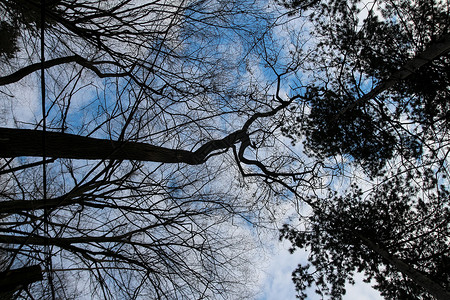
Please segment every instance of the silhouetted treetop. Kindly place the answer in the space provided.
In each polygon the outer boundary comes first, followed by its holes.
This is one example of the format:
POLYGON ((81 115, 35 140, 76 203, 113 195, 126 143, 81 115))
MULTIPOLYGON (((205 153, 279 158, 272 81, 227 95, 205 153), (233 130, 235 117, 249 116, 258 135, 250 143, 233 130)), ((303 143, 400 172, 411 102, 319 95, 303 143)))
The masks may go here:
MULTIPOLYGON (((318 294, 339 300, 345 293, 345 282, 353 283, 355 272, 363 272, 366 282, 375 281, 374 287, 387 299, 432 299, 431 294, 438 299, 443 299, 450 294, 450 255, 447 243, 450 238, 448 223, 450 217, 449 202, 449 192, 446 186, 433 184, 423 187, 415 186, 407 176, 391 178, 371 191, 365 192, 355 184, 347 192, 340 194, 330 190, 328 198, 311 197, 308 201, 314 204, 314 215, 304 220, 298 228, 286 225, 281 231, 281 237, 292 241, 291 252, 298 248, 305 248, 311 251, 308 258, 308 264, 299 266, 292 275, 301 300, 306 298, 305 290, 314 285, 318 294)), ((422 177, 433 176, 429 169, 422 177)))
POLYGON ((287 135, 295 140, 305 136, 307 149, 321 157, 330 157, 338 155, 349 156, 373 175, 382 169, 387 160, 398 154, 411 159, 418 159, 429 139, 447 130, 450 119, 449 94, 450 57, 449 18, 447 7, 439 1, 385 1, 364 5, 359 1, 284 1, 284 5, 293 13, 310 18, 312 25, 310 31, 316 38, 315 43, 310 43, 311 51, 304 64, 311 73, 311 78, 303 98, 308 109, 306 116, 300 116, 282 129, 287 135))

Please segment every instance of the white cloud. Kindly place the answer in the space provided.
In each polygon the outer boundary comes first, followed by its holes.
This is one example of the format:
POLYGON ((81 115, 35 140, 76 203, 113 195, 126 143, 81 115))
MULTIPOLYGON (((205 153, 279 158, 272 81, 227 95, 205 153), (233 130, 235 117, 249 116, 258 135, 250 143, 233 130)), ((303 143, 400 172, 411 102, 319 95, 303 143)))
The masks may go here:
POLYGON ((262 293, 258 300, 270 300, 287 299, 285 300, 295 299, 295 292, 294 285, 291 278, 291 274, 300 260, 304 260, 306 257, 304 252, 300 251, 296 251, 292 255, 288 252, 289 244, 288 242, 282 242, 275 245, 272 256, 270 259, 270 263, 269 267, 266 271, 266 278, 264 281, 262 288, 262 293))
POLYGON ((370 283, 367 283, 363 282, 363 275, 361 274, 356 274, 355 277, 355 285, 347 285, 346 288, 347 293, 343 299, 344 300, 358 299, 359 300, 373 300, 384 299, 380 296, 379 292, 372 288, 370 283))
POLYGON ((40 119, 41 111, 40 105, 41 103, 39 91, 36 85, 38 78, 37 76, 29 76, 26 80, 22 80, 22 82, 6 86, 0 87, 0 126, 9 127, 21 126, 25 123, 31 122, 36 119, 40 119))
MULTIPOLYGON (((294 285, 291 278, 291 274, 300 262, 306 262, 307 254, 305 251, 296 251, 292 254, 288 253, 289 243, 286 241, 275 245, 271 257, 268 257, 269 262, 269 266, 265 273, 266 277, 261 288, 261 293, 257 299, 260 300, 277 300, 281 299, 286 300, 296 300, 295 295, 296 295, 294 285)), ((372 288, 370 284, 363 282, 363 275, 358 273, 355 277, 355 285, 347 285, 346 288, 347 292, 343 299, 344 300, 351 300, 355 299, 362 300, 378 300, 383 299, 377 291, 372 288)), ((308 299, 315 300, 321 298, 312 292, 308 294, 308 299)))

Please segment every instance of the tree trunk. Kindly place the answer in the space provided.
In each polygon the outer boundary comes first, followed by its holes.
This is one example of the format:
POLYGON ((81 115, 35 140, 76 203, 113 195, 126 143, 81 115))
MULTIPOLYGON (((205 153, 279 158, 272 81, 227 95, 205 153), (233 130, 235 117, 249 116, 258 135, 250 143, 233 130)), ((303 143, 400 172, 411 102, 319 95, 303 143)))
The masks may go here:
MULTIPOLYGON (((195 160, 194 153, 183 150, 175 150, 143 143, 124 141, 116 141, 86 137, 66 133, 50 132, 45 133, 45 157, 81 159, 103 159, 134 160, 149 161, 167 163, 177 163, 198 164, 195 160)), ((43 138, 43 131, 34 130, 18 129, 0 128, 0 157, 36 156, 40 157, 44 155, 43 138)))
POLYGON ((61 158, 82 159, 98 159, 133 160, 148 161, 166 163, 184 163, 192 165, 196 165, 204 163, 213 152, 217 150, 225 150, 246 138, 248 139, 248 135, 245 130, 239 130, 232 133, 222 139, 209 141, 193 152, 184 150, 172 149, 139 142, 125 141, 117 141, 87 137, 64 133, 45 131, 45 152, 44 150, 43 131, 23 129, 0 128, 0 157, 36 156, 41 157, 61 158))
POLYGON ((406 63, 400 70, 393 74, 386 80, 380 83, 369 92, 354 102, 344 108, 333 118, 333 122, 335 121, 343 115, 357 106, 374 98, 394 85, 401 80, 405 79, 418 70, 418 69, 441 56, 450 51, 450 34, 444 35, 438 40, 428 46, 428 48, 406 63))
POLYGON ((0 296, 5 296, 6 298, 6 293, 15 291, 20 288, 22 288, 34 282, 39 281, 43 279, 42 271, 39 265, 35 265, 33 266, 25 267, 18 269, 0 272, 0 292, 1 290, 0 296))
POLYGON ((418 285, 425 289, 428 293, 432 295, 437 299, 442 300, 446 300, 450 299, 450 292, 440 285, 422 273, 418 271, 408 264, 392 255, 387 251, 379 245, 367 238, 362 235, 358 234, 356 235, 361 239, 363 243, 376 253, 382 257, 399 271, 408 277, 414 282, 418 285))

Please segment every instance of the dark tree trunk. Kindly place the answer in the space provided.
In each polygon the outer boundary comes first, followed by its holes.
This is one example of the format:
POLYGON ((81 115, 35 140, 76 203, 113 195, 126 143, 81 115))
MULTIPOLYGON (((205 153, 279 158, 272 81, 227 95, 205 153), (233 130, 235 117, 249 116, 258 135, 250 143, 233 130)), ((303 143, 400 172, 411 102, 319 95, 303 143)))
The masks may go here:
POLYGON ((414 73, 420 68, 450 51, 450 34, 445 34, 438 40, 429 45, 428 48, 409 61, 397 72, 391 75, 391 77, 379 84, 369 92, 351 104, 342 109, 334 118, 333 121, 335 121, 347 112, 359 105, 373 99, 381 93, 387 90, 393 86, 398 82, 405 79, 414 73))
MULTIPOLYGON (((134 160, 149 161, 167 163, 181 163, 196 164, 193 160, 193 153, 183 150, 175 150, 143 143, 123 141, 116 141, 86 137, 66 133, 50 132, 45 132, 45 156, 57 158, 90 159, 103 159, 134 160)), ((18 129, 0 128, 0 157, 6 157, 29 156, 44 156, 43 137, 43 131, 34 130, 18 129)))
POLYGON ((15 291, 20 288, 22 288, 34 282, 39 281, 43 279, 42 271, 39 265, 25 267, 18 269, 0 272, 0 296, 6 296, 7 293, 15 291))
POLYGON ((45 154, 44 151, 43 131, 23 129, 0 128, 0 157, 8 157, 29 156, 59 158, 84 159, 98 159, 133 160, 148 161, 166 163, 184 163, 194 165, 203 163, 213 151, 227 149, 247 135, 242 131, 237 131, 220 140, 209 141, 193 152, 184 150, 172 149, 138 142, 126 141, 117 141, 80 136, 71 134, 47 131, 45 134, 45 154))
POLYGON ((418 285, 425 289, 428 293, 432 295, 437 299, 442 300, 446 300, 450 299, 450 292, 427 276, 422 273, 418 271, 408 264, 392 255, 382 247, 369 239, 358 233, 358 237, 362 240, 362 242, 376 253, 382 257, 399 271, 408 277, 414 282, 418 285))

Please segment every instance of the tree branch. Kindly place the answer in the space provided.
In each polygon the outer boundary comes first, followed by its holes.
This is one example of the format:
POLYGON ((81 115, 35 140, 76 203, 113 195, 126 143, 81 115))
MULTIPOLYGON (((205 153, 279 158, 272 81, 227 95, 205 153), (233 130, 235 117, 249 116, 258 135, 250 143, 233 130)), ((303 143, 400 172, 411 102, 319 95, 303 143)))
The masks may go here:
MULTIPOLYGON (((210 141, 194 152, 176 149, 171 149, 139 142, 123 141, 117 141, 87 137, 64 133, 47 131, 45 134, 45 151, 47 156, 57 158, 88 159, 105 159, 149 161, 165 163, 184 163, 192 165, 203 164, 206 160, 207 156, 214 151, 228 148, 242 139, 243 135, 242 131, 237 131, 232 133, 223 139, 210 141)), ((0 128, 0 157, 37 156, 39 157, 43 155, 42 131, 34 130, 22 129, 0 128)))
MULTIPOLYGON (((112 62, 95 62, 89 61, 82 57, 78 55, 74 55, 72 56, 62 57, 45 61, 42 66, 46 69, 59 65, 63 64, 72 63, 74 62, 93 71, 95 74, 101 78, 108 77, 121 77, 129 75, 128 73, 103 73, 94 65, 106 63, 111 64, 117 64, 112 62)), ((10 84, 18 81, 34 72, 35 72, 41 69, 42 65, 41 63, 36 63, 25 67, 11 74, 6 76, 0 77, 0 86, 10 84)))

